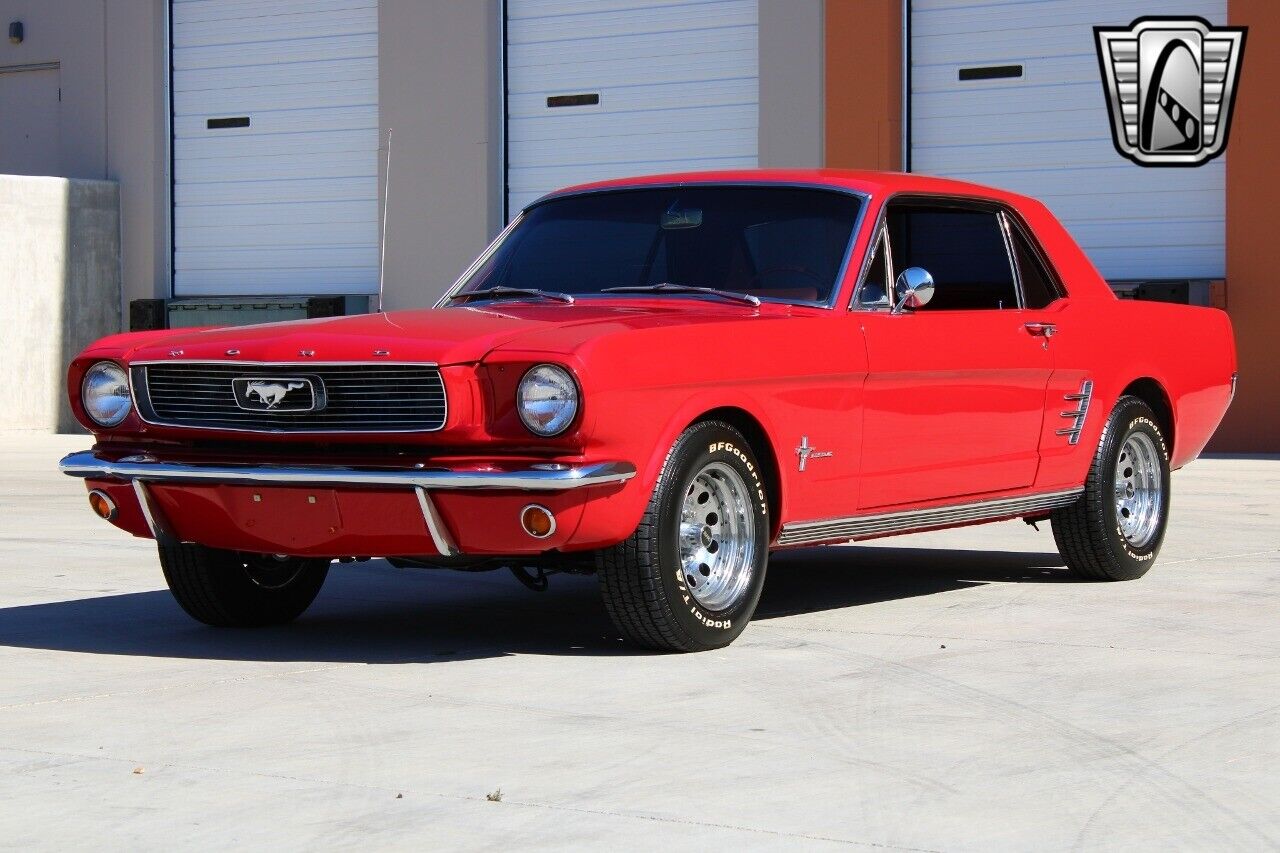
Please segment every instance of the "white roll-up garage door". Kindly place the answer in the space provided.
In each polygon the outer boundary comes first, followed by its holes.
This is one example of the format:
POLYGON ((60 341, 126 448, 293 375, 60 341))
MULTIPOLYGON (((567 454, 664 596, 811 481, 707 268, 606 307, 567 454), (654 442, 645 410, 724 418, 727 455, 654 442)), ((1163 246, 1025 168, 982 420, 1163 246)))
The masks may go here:
POLYGON ((1226 0, 1190 0, 1171 10, 1166 3, 1124 0, 912 0, 910 24, 911 72, 910 133, 912 171, 962 178, 1038 197, 1055 211, 1107 279, 1218 278, 1225 273, 1225 155, 1197 168, 1146 168, 1122 158, 1113 147, 1092 29, 1095 25, 1125 26, 1141 15, 1199 15, 1218 25, 1226 23, 1226 0), (960 69, 1022 66, 1021 77, 960 80, 960 69))
POLYGON ((757 0, 506 0, 506 54, 508 198, 510 215, 542 194, 568 184, 613 177, 684 170, 756 167, 758 160, 758 12, 757 0))
POLYGON ((174 206, 174 289, 176 295, 285 295, 376 292, 378 272, 378 117, 377 0, 173 0, 172 11, 174 206))

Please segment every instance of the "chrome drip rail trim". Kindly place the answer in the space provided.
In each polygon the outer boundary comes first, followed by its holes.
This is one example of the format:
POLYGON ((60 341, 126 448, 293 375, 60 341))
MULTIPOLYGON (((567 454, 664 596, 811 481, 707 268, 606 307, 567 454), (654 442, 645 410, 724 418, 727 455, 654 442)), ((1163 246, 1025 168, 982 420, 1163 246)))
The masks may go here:
POLYGON ((784 524, 777 541, 780 546, 856 540, 878 536, 944 527, 973 522, 999 520, 1063 507, 1075 502, 1085 490, 1081 487, 1069 490, 940 506, 925 509, 784 524))
POLYGON ((229 464, 168 462, 146 455, 127 456, 118 460, 105 459, 90 450, 67 455, 59 464, 61 472, 72 477, 135 480, 150 482, 209 482, 362 487, 379 486, 432 489, 504 489, 528 491, 555 491, 627 482, 637 474, 635 466, 625 462, 607 461, 572 464, 534 464, 524 468, 504 470, 480 470, 440 468, 375 468, 309 465, 229 464))

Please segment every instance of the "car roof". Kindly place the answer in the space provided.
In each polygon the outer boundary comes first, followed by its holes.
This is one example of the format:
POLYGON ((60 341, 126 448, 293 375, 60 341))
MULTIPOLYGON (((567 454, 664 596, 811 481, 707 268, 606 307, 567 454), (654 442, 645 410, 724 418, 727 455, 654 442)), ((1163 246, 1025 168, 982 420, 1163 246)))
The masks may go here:
POLYGON ((592 191, 678 184, 767 184, 812 186, 863 192, 878 197, 903 193, 916 193, 980 198, 999 201, 1020 207, 1031 199, 1003 190, 968 182, 919 174, 887 171, 827 169, 741 169, 733 170, 682 172, 631 177, 585 183, 562 188, 544 196, 538 201, 559 196, 592 191))

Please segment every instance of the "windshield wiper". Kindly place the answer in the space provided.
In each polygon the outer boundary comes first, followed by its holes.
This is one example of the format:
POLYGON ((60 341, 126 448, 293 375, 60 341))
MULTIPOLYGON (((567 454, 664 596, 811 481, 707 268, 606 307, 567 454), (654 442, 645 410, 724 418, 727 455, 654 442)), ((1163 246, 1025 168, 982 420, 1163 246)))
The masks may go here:
POLYGON ((762 303, 759 298, 754 295, 708 287, 685 285, 664 282, 650 285, 620 286, 604 288, 598 291, 604 293, 644 292, 681 293, 705 294, 733 301, 758 306, 762 303))
POLYGON ((554 291, 549 291, 532 288, 525 288, 502 286, 494 286, 476 290, 460 292, 452 296, 450 301, 456 300, 489 297, 516 296, 528 296, 548 299, 572 305, 576 300, 571 294, 554 291))

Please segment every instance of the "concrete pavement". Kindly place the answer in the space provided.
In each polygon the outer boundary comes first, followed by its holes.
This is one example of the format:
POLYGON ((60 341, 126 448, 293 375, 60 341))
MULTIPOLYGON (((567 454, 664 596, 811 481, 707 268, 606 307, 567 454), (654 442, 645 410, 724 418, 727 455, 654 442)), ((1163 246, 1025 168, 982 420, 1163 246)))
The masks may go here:
POLYGON ((253 632, 217 632, 187 620, 165 591, 151 543, 129 537, 90 515, 81 484, 54 472, 59 455, 86 446, 86 437, 0 434, 0 847, 133 849, 184 847, 535 849, 561 848, 994 850, 1165 849, 1261 850, 1280 845, 1280 459, 1209 459, 1174 475, 1174 519, 1158 565, 1144 580, 1121 584, 1076 583, 1065 575, 1046 525, 1038 532, 1018 522, 777 556, 756 621, 733 647, 720 652, 679 657, 635 653, 617 641, 598 601, 594 579, 554 577, 547 594, 530 594, 508 575, 396 570, 381 562, 335 567, 314 608, 292 627, 253 632))

